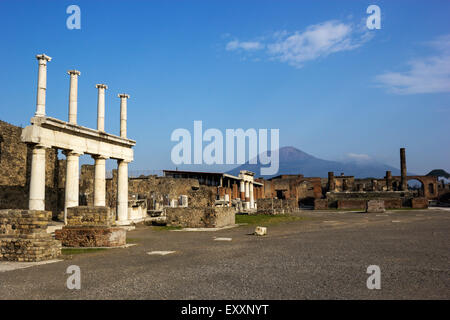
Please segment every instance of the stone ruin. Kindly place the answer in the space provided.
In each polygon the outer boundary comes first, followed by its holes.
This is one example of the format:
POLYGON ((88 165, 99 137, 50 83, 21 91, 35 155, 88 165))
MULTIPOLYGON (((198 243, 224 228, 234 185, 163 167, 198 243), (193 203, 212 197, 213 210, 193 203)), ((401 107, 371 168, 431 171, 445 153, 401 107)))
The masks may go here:
POLYGON ((22 132, 22 141, 30 145, 32 149, 29 200, 29 210, 45 210, 45 187, 46 149, 62 149, 66 157, 64 210, 65 222, 68 208, 79 206, 79 155, 88 154, 95 159, 94 196, 94 206, 105 206, 106 202, 105 159, 116 159, 118 164, 117 197, 117 224, 124 225, 129 224, 128 213, 128 163, 133 160, 133 147, 136 142, 127 138, 127 100, 130 96, 126 94, 119 94, 120 102, 120 136, 113 135, 105 132, 104 120, 105 116, 105 91, 108 87, 104 84, 97 84, 98 93, 97 112, 97 130, 81 126, 77 122, 77 99, 79 70, 69 70, 70 81, 68 122, 46 116, 46 97, 47 63, 52 59, 44 54, 36 56, 39 64, 36 111, 34 116, 31 120, 31 125, 24 128, 22 132))
POLYGON ((61 242, 53 239, 52 235, 46 232, 51 216, 51 212, 46 211, 10 209, 0 210, 0 260, 16 261, 21 262, 33 262, 54 259, 60 256, 61 252, 61 242))
MULTIPOLYGON (((62 149, 66 156, 65 170, 58 171, 59 175, 64 174, 64 220, 66 225, 63 230, 56 232, 56 237, 68 246, 115 246, 125 244, 125 230, 112 227, 112 224, 125 225, 131 224, 128 206, 128 163, 132 161, 134 141, 127 138, 127 94, 119 94, 120 102, 120 137, 105 132, 104 122, 105 114, 105 92, 107 85, 97 84, 98 93, 97 114, 97 130, 77 125, 77 99, 79 70, 68 70, 70 77, 68 122, 46 116, 47 70, 47 63, 52 59, 44 54, 36 56, 39 68, 37 90, 36 111, 30 125, 24 128, 21 133, 21 141, 27 144, 31 164, 25 166, 26 172, 31 174, 25 179, 28 187, 28 210, 18 210, 8 209, 0 211, 0 259, 16 261, 39 261, 55 258, 61 254, 61 242, 53 239, 47 231, 48 224, 52 218, 52 212, 46 211, 46 189, 49 184, 46 175, 48 171, 48 149, 57 160, 57 149, 62 149), (79 157, 83 154, 89 154, 95 159, 94 190, 94 207, 79 208, 79 157), (117 195, 117 208, 113 216, 106 206, 105 159, 116 159, 118 164, 117 195)), ((24 176, 24 172, 15 172, 13 166, 13 176, 24 176)), ((133 219, 144 210, 136 210, 133 219)), ((28 151, 25 157, 17 157, 28 161, 28 151)), ((15 195, 24 192, 16 188, 15 195)), ((7 188, 6 193, 13 193, 7 188)), ((8 149, 10 155, 15 153, 8 149)))
POLYGON ((113 227, 116 218, 111 214, 109 207, 97 207, 81 206, 68 208, 67 213, 67 224, 60 230, 55 230, 55 238, 61 241, 62 245, 66 247, 114 247, 126 245, 126 230, 119 227, 113 227))

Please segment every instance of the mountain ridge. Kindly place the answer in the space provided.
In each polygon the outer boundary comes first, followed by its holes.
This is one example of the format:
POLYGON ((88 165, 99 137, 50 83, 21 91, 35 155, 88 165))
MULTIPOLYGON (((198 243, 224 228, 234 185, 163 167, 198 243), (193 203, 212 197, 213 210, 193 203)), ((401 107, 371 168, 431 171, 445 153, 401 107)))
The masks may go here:
MULTIPOLYGON (((284 174, 302 174, 306 177, 327 177, 329 170, 337 174, 343 173, 346 175, 351 175, 357 178, 377 178, 384 177, 386 171, 391 171, 393 176, 400 175, 400 170, 394 167, 371 160, 363 160, 344 162, 320 159, 301 150, 291 146, 287 146, 279 149, 279 169, 277 174, 268 176, 261 176, 267 179, 276 176, 284 174)), ((226 172, 234 175, 238 175, 240 170, 247 170, 255 172, 256 176, 260 177, 260 167, 267 167, 260 164, 251 164, 247 163, 226 172)))

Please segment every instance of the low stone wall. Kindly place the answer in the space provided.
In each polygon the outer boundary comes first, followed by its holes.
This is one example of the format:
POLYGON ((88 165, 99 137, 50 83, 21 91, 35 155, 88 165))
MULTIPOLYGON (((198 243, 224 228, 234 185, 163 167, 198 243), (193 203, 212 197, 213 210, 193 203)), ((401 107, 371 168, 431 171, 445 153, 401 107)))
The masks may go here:
POLYGON ((385 204, 383 200, 368 200, 366 204, 366 212, 369 213, 380 213, 385 212, 385 204))
POLYGON ((68 247, 112 247, 121 246, 126 244, 126 230, 121 228, 112 227, 115 219, 109 207, 86 206, 67 208, 67 225, 60 230, 55 230, 55 238, 61 241, 63 246, 68 247))
POLYGON ((101 206, 80 206, 76 207, 67 208, 67 226, 110 226, 114 224, 115 220, 115 216, 111 212, 110 208, 101 206))
POLYGON ((337 208, 340 209, 360 209, 365 210, 366 206, 366 200, 359 200, 353 199, 355 200, 338 200, 337 203, 337 208))
POLYGON ((61 243, 53 239, 51 235, 46 232, 52 213, 48 211, 6 209, 0 211, 0 260, 28 262, 33 262, 54 259, 61 255, 61 243))
POLYGON ((178 207, 174 208, 166 208, 166 222, 168 226, 172 226, 188 228, 208 228, 229 226, 235 224, 235 209, 230 207, 215 207, 211 208, 197 207, 178 207))
POLYGON ((383 199, 385 208, 388 209, 398 209, 402 208, 402 203, 403 203, 402 199, 383 199))
POLYGON ((256 200, 257 208, 257 214, 283 214, 292 212, 298 210, 299 207, 297 201, 294 199, 268 199, 265 198, 256 200))
POLYGON ((411 204, 412 208, 417 209, 423 209, 428 208, 428 199, 423 197, 419 197, 421 198, 412 198, 411 200, 411 204))
POLYGON ((63 246, 68 247, 112 247, 121 246, 126 244, 126 230, 121 228, 90 227, 65 226, 63 229, 55 231, 55 238, 61 241, 63 246))
POLYGON ((324 210, 328 209, 328 200, 326 199, 315 199, 314 202, 314 210, 324 210))

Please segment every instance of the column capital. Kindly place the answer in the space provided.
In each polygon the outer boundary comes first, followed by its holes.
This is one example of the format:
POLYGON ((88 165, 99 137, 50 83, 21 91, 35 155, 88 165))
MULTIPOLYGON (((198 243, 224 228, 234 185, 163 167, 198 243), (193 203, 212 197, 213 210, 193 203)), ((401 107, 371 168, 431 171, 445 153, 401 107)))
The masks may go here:
POLYGON ((108 89, 108 86, 105 84, 96 84, 96 88, 101 89, 99 88, 104 89, 108 89))
POLYGON ((40 144, 35 144, 34 143, 33 148, 42 149, 48 149, 52 147, 45 145, 38 143, 40 144))
POLYGON ((70 75, 77 75, 77 76, 81 75, 81 72, 77 70, 70 70, 66 72, 70 75))
POLYGON ((97 159, 104 160, 108 160, 109 158, 109 157, 101 155, 92 155, 92 158, 97 159))
POLYGON ((118 159, 117 158, 117 162, 120 163, 126 163, 127 164, 131 162, 130 160, 118 159))
POLYGON ((44 54, 38 54, 40 55, 36 55, 36 59, 40 60, 41 62, 41 60, 46 63, 47 61, 51 61, 52 58, 44 54))
POLYGON ((122 94, 118 94, 118 97, 122 99, 123 98, 129 99, 131 97, 127 94, 123 93, 122 94))
POLYGON ((75 150, 64 150, 63 153, 66 157, 69 156, 80 156, 84 154, 83 152, 75 150))

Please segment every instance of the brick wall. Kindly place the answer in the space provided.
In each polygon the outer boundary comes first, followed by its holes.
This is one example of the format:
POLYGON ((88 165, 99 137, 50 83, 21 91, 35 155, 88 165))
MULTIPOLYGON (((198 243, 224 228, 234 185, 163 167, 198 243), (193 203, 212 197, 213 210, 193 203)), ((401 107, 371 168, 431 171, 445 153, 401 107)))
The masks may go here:
POLYGON ((323 210, 328 209, 328 200, 326 199, 315 199, 314 202, 314 209, 317 210, 323 210))
POLYGON ((51 235, 46 232, 52 213, 48 211, 22 210, 14 209, 7 209, 5 210, 0 210, 0 260, 28 262, 48 260, 57 258, 61 253, 61 243, 53 239, 51 235))
POLYGON ((414 198, 411 200, 411 204, 412 208, 421 209, 429 208, 428 207, 428 199, 424 197, 420 197, 422 198, 414 198))
POLYGON ((366 200, 359 200, 353 199, 355 200, 338 200, 337 203, 337 208, 340 209, 364 209, 365 211, 366 205, 366 200))

